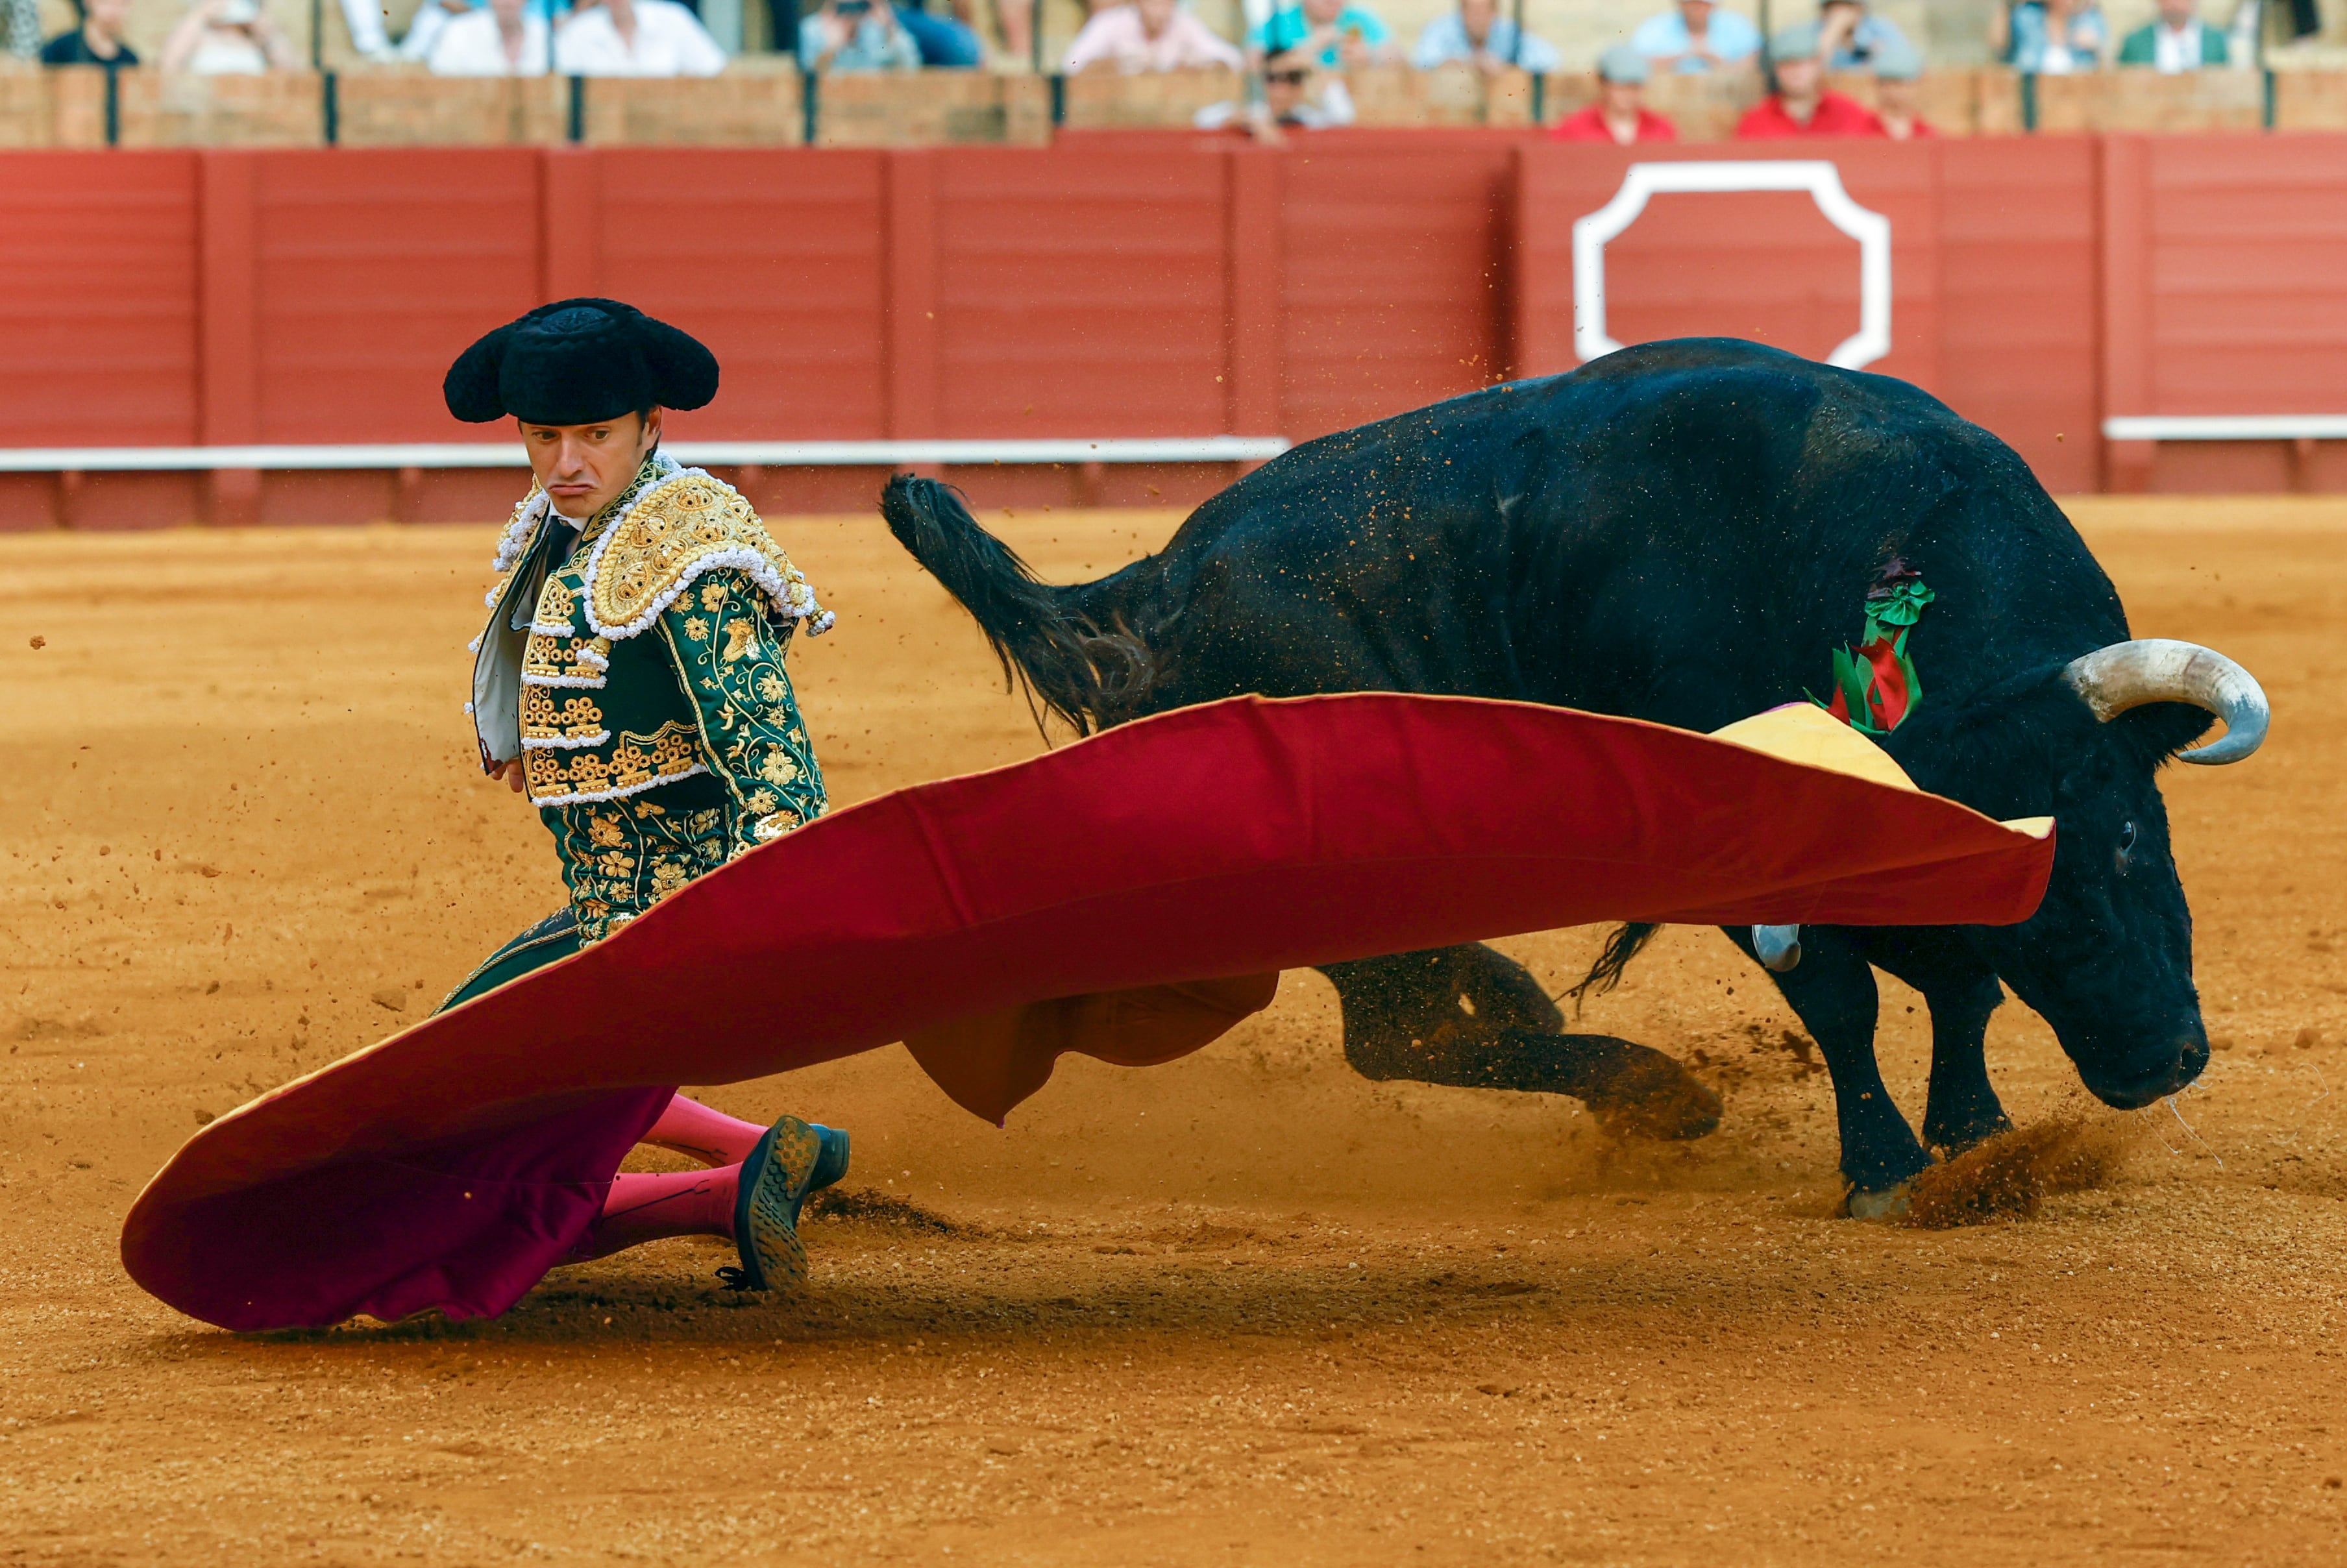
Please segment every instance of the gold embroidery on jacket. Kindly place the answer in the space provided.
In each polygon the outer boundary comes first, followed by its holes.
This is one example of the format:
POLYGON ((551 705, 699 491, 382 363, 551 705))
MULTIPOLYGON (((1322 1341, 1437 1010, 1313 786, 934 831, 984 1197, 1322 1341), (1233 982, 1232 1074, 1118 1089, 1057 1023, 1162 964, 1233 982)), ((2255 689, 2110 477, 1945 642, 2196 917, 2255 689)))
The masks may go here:
POLYGON ((521 733, 525 740, 571 740, 593 743, 603 737, 605 731, 603 714, 594 701, 587 696, 559 696, 556 689, 539 685, 523 687, 520 714, 521 733))
POLYGON ((532 749, 526 753, 526 779, 532 800, 540 803, 559 803, 572 797, 636 791, 692 774, 704 767, 696 733, 690 725, 670 721, 650 736, 623 732, 607 757, 593 752, 569 753, 550 749, 532 749))
POLYGON ((574 593, 558 573, 548 576, 541 590, 534 618, 538 623, 548 625, 568 625, 572 623, 577 603, 574 593))
POLYGON ((604 638, 559 638, 533 630, 526 641, 523 658, 522 678, 524 682, 602 684, 611 644, 604 638))
POLYGON ((590 570, 588 586, 592 625, 621 630, 641 620, 712 554, 736 557, 725 564, 745 569, 752 563, 738 558, 751 552, 772 569, 774 581, 795 597, 807 593, 804 579, 743 497, 724 484, 707 476, 687 472, 663 481, 647 491, 618 523, 590 570))

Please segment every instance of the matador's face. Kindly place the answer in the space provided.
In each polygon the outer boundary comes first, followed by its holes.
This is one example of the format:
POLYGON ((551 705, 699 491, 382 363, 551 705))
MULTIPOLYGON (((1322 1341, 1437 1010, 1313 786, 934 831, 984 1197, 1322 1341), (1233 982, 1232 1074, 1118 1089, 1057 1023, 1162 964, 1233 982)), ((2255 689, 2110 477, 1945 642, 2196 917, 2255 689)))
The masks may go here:
POLYGON ((560 515, 582 523, 590 519, 626 488, 659 440, 663 412, 656 407, 644 415, 630 413, 602 423, 559 425, 518 422, 537 479, 560 515))

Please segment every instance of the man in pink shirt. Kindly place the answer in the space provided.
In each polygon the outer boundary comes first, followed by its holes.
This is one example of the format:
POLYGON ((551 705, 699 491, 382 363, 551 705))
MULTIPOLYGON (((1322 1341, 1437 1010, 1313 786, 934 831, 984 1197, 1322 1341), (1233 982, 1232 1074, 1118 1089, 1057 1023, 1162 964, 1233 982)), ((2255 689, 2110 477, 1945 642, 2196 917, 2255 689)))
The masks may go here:
POLYGON ((1598 101, 1559 122, 1550 132, 1551 138, 1563 141, 1610 142, 1624 146, 1644 141, 1674 141, 1678 138, 1672 121, 1644 108, 1642 96, 1651 70, 1646 57, 1632 46, 1624 45, 1609 48, 1601 57, 1597 67, 1598 101))
POLYGON ((1846 137, 1884 138, 1885 128, 1875 114, 1853 99, 1823 88, 1819 29, 1815 24, 1804 24, 1781 30, 1771 43, 1778 90, 1743 117, 1735 133, 1739 139, 1846 137))
POLYGON ((1245 63, 1239 50, 1206 27, 1194 15, 1178 9, 1178 0, 1133 0, 1096 13, 1076 36, 1063 64, 1067 74, 1109 68, 1129 74, 1214 67, 1240 70, 1245 63))

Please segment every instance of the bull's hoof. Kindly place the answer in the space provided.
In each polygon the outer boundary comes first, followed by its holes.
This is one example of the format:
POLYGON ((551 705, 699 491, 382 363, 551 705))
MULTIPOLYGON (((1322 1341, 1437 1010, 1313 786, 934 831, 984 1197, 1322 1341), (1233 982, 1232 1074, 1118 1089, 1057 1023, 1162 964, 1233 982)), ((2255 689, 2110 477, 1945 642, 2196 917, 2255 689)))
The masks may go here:
POLYGON ((1682 1142, 1704 1137, 1717 1129, 1724 1108, 1718 1095, 1678 1062, 1662 1052, 1625 1043, 1621 1060, 1610 1066, 1582 1098, 1606 1133, 1617 1137, 1682 1142))
POLYGON ((1911 1183, 1903 1183, 1895 1187, 1873 1192, 1854 1188, 1846 1195, 1844 1212, 1848 1217, 1867 1221, 1897 1222, 1909 1217, 1912 1204, 1911 1183))
POLYGON ((1923 1131, 1924 1143, 1943 1159, 1951 1159, 2014 1131, 2014 1124, 1999 1107, 1992 1107, 1986 1112, 1970 1116, 1960 1122, 1946 1120, 1937 1124, 1927 1119, 1923 1131))

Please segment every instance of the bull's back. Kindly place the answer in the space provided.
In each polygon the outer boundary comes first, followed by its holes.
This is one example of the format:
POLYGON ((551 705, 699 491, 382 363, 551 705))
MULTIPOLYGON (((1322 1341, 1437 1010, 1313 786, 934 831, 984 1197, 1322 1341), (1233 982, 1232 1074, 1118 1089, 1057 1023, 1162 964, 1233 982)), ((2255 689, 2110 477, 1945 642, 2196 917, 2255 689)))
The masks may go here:
POLYGON ((1939 598, 1910 641, 1928 690, 1949 697, 2127 635, 2116 593, 2069 525, 2011 449, 1914 387, 1729 340, 1686 340, 1625 350, 1569 374, 1492 388, 1304 445, 1203 506, 1159 556, 1113 580, 1175 614, 1158 631, 1169 669, 1155 705, 1170 706, 1250 691, 1278 694, 1368 688, 1468 693, 1547 702, 1706 729, 1826 686, 1832 650, 1860 635, 1864 591, 1892 556, 1920 569, 1939 598))

